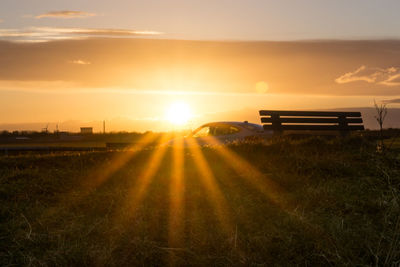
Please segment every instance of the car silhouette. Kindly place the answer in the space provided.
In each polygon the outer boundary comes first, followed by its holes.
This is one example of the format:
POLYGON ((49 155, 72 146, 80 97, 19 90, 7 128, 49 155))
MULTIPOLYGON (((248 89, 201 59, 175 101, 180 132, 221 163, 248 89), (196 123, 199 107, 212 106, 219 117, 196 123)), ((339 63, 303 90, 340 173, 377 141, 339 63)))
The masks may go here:
MULTIPOLYGON (((258 124, 245 122, 229 121, 224 122, 214 122, 205 124, 196 129, 192 133, 187 136, 183 138, 185 146, 193 144, 202 145, 210 145, 225 144, 239 141, 247 141, 260 140, 268 137, 272 135, 272 131, 264 131, 263 126, 258 124)), ((179 140, 175 139, 168 142, 167 144, 171 145, 175 143, 179 143, 179 140)))

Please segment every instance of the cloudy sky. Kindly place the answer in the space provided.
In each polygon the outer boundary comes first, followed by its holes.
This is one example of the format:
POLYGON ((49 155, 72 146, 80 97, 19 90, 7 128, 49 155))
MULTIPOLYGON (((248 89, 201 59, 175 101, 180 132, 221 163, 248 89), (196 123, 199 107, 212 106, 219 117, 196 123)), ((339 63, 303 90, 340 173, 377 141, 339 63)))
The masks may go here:
POLYGON ((399 1, 351 0, 342 1, 300 0, 193 1, 189 0, 155 1, 107 1, 1 0, 0 5, 0 128, 11 128, 10 124, 76 121, 80 124, 106 119, 119 122, 115 129, 161 130, 169 128, 163 116, 171 102, 186 102, 193 112, 193 124, 215 118, 215 114, 261 108, 320 109, 371 106, 374 99, 396 106, 400 101, 400 32, 399 1))
POLYGON ((89 0, 85 1, 77 0, 1 0, 0 16, 4 28, 21 30, 22 29, 49 27, 86 28, 104 28, 121 29, 131 31, 148 31, 163 32, 166 38, 229 40, 284 40, 342 38, 348 39, 371 38, 398 38, 400 1, 394 0, 289 0, 217 0, 168 0, 121 0, 117 1, 99 0, 89 0))

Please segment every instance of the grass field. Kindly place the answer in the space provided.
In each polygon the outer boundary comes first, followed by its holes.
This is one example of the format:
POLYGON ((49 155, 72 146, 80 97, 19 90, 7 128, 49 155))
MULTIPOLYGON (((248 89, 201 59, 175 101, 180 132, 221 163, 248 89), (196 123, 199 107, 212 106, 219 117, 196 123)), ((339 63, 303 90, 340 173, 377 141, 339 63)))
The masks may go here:
POLYGON ((21 144, 15 143, 12 144, 8 143, 4 144, 0 144, 1 149, 2 148, 8 148, 29 147, 97 147, 101 148, 102 147, 106 147, 106 143, 104 142, 54 142, 50 143, 30 143, 26 144, 26 143, 21 144))
POLYGON ((197 148, 158 148, 139 151, 55 154, 49 155, 24 155, 0 158, 0 265, 89 266, 147 266, 152 265, 203 266, 207 265, 220 266, 244 265, 265 266, 398 266, 400 262, 400 165, 399 150, 393 149, 384 153, 376 153, 376 145, 359 138, 327 140, 317 138, 308 138, 294 141, 288 139, 276 140, 268 144, 240 144, 228 146, 197 148))

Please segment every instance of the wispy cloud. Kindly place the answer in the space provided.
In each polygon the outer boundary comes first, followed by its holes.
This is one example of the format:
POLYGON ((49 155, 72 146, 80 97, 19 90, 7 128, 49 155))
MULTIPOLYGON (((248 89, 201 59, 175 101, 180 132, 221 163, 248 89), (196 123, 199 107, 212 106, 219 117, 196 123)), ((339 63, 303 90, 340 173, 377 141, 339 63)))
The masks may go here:
POLYGON ((96 15, 97 14, 87 12, 79 11, 64 10, 62 11, 53 11, 45 13, 35 16, 36 19, 49 18, 60 18, 64 19, 79 18, 91 17, 96 15))
POLYGON ((29 80, 25 81, 17 80, 4 80, 0 79, 0 91, 15 91, 38 92, 42 92, 63 91, 67 92, 71 89, 77 88, 77 84, 73 82, 69 81, 57 80, 53 81, 41 80, 29 80))
POLYGON ((400 84, 400 73, 399 73, 392 75, 386 80, 380 83, 388 86, 399 86, 400 84))
POLYGON ((361 66, 356 70, 352 72, 345 73, 345 74, 339 77, 334 81, 339 84, 346 83, 357 81, 364 81, 370 83, 371 83, 375 82, 376 78, 376 77, 375 73, 364 73, 366 70, 366 66, 361 66))
POLYGON ((83 65, 90 65, 91 63, 91 62, 79 59, 77 60, 72 60, 68 62, 72 64, 83 65))
POLYGON ((0 37, 42 37, 46 35, 45 33, 38 31, 36 31, 32 28, 28 29, 0 29, 0 37))
POLYGON ((71 39, 75 39, 95 37, 125 37, 125 38, 141 36, 151 36, 163 34, 164 33, 154 31, 123 29, 92 28, 65 28, 43 27, 29 27, 31 28, 19 29, 0 29, 0 38, 8 39, 14 41, 20 41, 35 42, 56 40, 71 39))
POLYGON ((400 104, 400 98, 396 98, 396 99, 383 100, 384 103, 391 104, 400 104))
POLYGON ((396 86, 400 85, 400 69, 396 67, 392 67, 384 69, 385 68, 379 68, 367 67, 363 65, 354 71, 346 73, 334 80, 336 83, 341 84, 359 81, 375 84, 379 84, 389 86, 396 86))
POLYGON ((33 28, 38 31, 50 33, 67 34, 81 35, 100 36, 127 36, 148 35, 157 35, 162 34, 161 32, 153 31, 136 30, 124 29, 101 28, 62 28, 42 27, 33 28))

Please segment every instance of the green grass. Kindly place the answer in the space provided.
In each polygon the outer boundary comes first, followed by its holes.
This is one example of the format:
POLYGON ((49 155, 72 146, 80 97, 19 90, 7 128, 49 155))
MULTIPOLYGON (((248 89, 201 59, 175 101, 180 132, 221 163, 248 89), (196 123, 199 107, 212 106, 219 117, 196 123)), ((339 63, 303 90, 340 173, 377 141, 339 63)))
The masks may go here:
POLYGON ((197 168, 198 160, 190 149, 183 151, 184 163, 183 174, 184 193, 181 212, 175 213, 178 224, 171 228, 170 207, 173 203, 170 188, 174 184, 173 151, 168 148, 142 199, 137 186, 147 178, 142 175, 156 166, 147 164, 156 150, 145 150, 131 158, 100 184, 99 179, 118 157, 125 156, 127 152, 72 153, 64 155, 25 155, 0 158, 0 265, 122 266, 159 265, 230 266, 234 265, 287 266, 291 265, 310 266, 398 266, 400 262, 400 170, 399 151, 392 150, 382 154, 375 153, 375 146, 359 138, 329 141, 317 138, 298 140, 276 140, 268 144, 241 144, 229 146, 230 151, 252 165, 258 172, 232 166, 232 161, 224 160, 215 148, 201 148, 202 153, 211 170, 222 199, 205 184, 207 180, 197 168), (170 236, 177 238, 172 243, 170 236))

